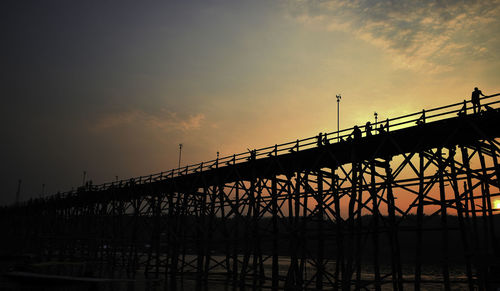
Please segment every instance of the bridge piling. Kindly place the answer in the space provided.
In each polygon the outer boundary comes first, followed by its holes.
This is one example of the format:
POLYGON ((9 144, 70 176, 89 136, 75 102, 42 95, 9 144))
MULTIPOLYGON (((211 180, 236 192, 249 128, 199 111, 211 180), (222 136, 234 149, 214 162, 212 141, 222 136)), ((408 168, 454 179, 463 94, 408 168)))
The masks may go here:
POLYGON ((374 283, 376 291, 380 291, 381 289, 380 267, 379 258, 379 213, 378 204, 379 202, 377 193, 378 193, 376 182, 376 169, 375 164, 373 160, 369 161, 370 171, 370 195, 372 202, 372 219, 373 223, 372 234, 373 260, 375 282, 374 283))
POLYGON ((438 172, 437 172, 439 184, 440 204, 441 223, 442 237, 442 270, 444 282, 444 286, 446 291, 450 291, 451 289, 449 275, 449 268, 448 264, 449 258, 448 243, 449 245, 448 238, 447 211, 447 202, 444 181, 445 169, 447 160, 443 161, 443 155, 442 148, 438 148, 436 154, 438 166, 438 172))

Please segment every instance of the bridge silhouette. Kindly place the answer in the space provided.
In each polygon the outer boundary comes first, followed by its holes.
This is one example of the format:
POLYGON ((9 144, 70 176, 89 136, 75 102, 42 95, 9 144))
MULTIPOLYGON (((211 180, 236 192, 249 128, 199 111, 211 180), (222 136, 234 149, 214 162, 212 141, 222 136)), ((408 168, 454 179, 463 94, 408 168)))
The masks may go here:
POLYGON ((418 290, 437 285, 449 291, 456 284, 472 290, 488 290, 499 284, 498 210, 494 198, 500 196, 499 138, 500 134, 500 93, 482 98, 483 111, 475 114, 469 101, 421 111, 359 127, 360 133, 354 134, 352 128, 238 154, 163 172, 99 185, 86 184, 76 190, 18 203, 0 210, 2 231, 5 235, 1 242, 2 249, 19 254, 35 254, 37 262, 66 261, 87 263, 86 277, 113 278, 136 278, 140 276, 164 279, 172 290, 176 288, 180 277, 202 282, 220 280, 241 287, 299 290, 403 289, 408 287, 418 290))

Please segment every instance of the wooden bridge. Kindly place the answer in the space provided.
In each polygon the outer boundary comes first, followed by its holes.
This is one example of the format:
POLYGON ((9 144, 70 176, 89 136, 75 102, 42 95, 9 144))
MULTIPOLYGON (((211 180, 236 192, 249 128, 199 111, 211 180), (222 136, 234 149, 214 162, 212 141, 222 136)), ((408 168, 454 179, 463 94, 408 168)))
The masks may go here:
POLYGON ((473 114, 469 101, 413 113, 360 127, 361 136, 352 134, 353 128, 251 151, 155 174, 99 185, 86 185, 76 190, 1 208, 2 249, 19 254, 33 253, 39 261, 65 261, 88 262, 92 277, 134 278, 138 275, 165 279, 173 290, 180 277, 198 281, 222 280, 236 287, 269 288, 273 290, 360 290, 389 288, 395 290, 412 289, 419 290, 438 285, 447 290, 458 284, 472 290, 488 290, 499 284, 498 266, 499 254, 496 198, 500 201, 499 180, 500 94, 482 98, 483 112, 473 114))

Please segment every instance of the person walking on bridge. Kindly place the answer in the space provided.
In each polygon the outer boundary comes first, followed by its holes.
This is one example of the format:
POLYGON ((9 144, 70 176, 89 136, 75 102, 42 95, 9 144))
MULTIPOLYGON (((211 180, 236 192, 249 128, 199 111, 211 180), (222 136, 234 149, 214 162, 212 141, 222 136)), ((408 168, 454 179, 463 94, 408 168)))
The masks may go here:
POLYGON ((358 126, 356 126, 358 125, 354 126, 352 136, 353 134, 353 138, 357 140, 361 138, 362 137, 362 133, 358 126))
POLYGON ((483 92, 476 87, 475 87, 473 92, 472 93, 471 100, 473 107, 474 114, 475 112, 479 113, 480 111, 480 96, 486 96, 482 93, 483 92), (476 110, 477 107, 477 112, 476 110))
POLYGON ((365 126, 365 128, 366 136, 370 136, 372 135, 371 130, 372 132, 372 126, 370 121, 368 121, 365 126))

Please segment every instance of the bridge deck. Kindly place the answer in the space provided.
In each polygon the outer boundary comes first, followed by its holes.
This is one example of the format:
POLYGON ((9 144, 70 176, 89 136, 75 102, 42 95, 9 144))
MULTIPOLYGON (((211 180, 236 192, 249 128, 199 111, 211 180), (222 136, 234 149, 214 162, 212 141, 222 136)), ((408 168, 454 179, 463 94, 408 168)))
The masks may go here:
MULTIPOLYGON (((468 144, 473 140, 500 137, 500 111, 447 119, 412 127, 366 137, 356 140, 346 141, 328 145, 324 145, 302 151, 265 158, 211 170, 202 174, 209 179, 218 170, 217 176, 228 177, 223 182, 231 182, 235 177, 231 174, 236 172, 242 177, 246 178, 272 176, 278 174, 290 174, 301 169, 318 169, 322 167, 336 167, 344 164, 371 159, 391 157, 410 152, 418 152, 437 147, 453 147, 458 144, 468 144)), ((191 179, 200 172, 177 178, 181 179, 191 179)))
MULTIPOLYGON (((176 176, 158 181, 144 181, 139 184, 131 182, 92 191, 84 191, 68 196, 73 198, 80 197, 89 203, 110 199, 107 195, 113 195, 113 199, 117 199, 116 194, 118 189, 134 188, 133 195, 150 195, 152 189, 179 191, 194 191, 199 187, 209 184, 224 184, 239 180, 250 180, 260 177, 270 177, 274 175, 290 175, 297 171, 308 169, 319 169, 323 167, 337 168, 337 166, 359 161, 393 157, 404 153, 417 152, 439 147, 453 147, 460 144, 467 145, 472 141, 500 137, 500 111, 496 110, 479 114, 462 116, 441 120, 364 137, 354 140, 318 146, 303 150, 290 152, 279 155, 273 155, 244 162, 232 164, 223 164, 210 169, 176 176)), ((127 195, 125 192, 119 195, 127 195)), ((122 197, 126 200, 130 197, 122 197)))
MULTIPOLYGON (((425 111, 409 114, 373 124, 374 127, 385 126, 389 131, 366 136, 356 140, 343 141, 351 136, 352 127, 320 137, 312 137, 222 158, 151 175, 98 185, 91 185, 44 199, 70 198, 71 202, 78 198, 90 202, 97 200, 101 201, 108 199, 106 193, 115 196, 118 190, 134 187, 134 195, 143 195, 141 189, 146 193, 153 189, 165 190, 173 186, 175 191, 192 191, 207 184, 223 184, 238 180, 250 180, 260 177, 291 174, 297 171, 308 169, 319 169, 326 166, 332 168, 353 162, 381 158, 386 158, 409 152, 416 152, 439 147, 452 147, 459 144, 466 144, 474 140, 500 137, 500 109, 491 109, 500 105, 499 94, 483 97, 485 107, 490 109, 479 114, 471 114, 470 102, 457 103, 425 111), (342 140, 338 143, 336 135, 342 140)), ((362 131, 367 128, 361 125, 362 131)))

